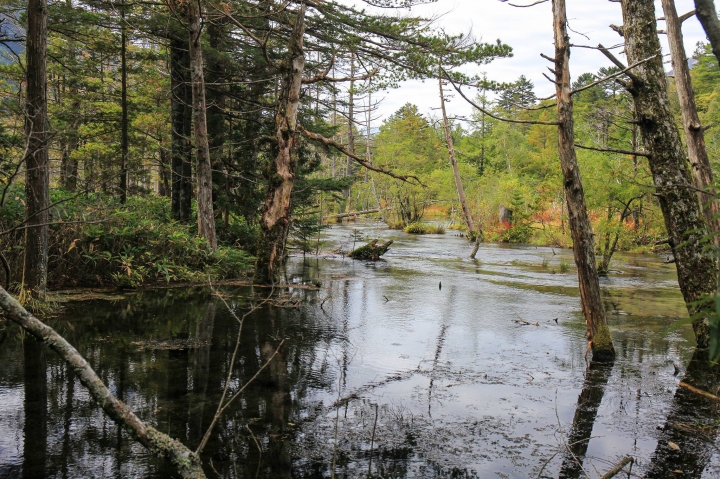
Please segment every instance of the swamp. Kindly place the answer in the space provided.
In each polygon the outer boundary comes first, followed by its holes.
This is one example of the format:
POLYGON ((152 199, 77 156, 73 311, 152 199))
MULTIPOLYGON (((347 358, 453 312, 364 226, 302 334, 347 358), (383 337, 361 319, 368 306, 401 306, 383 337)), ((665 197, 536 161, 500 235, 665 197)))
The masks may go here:
POLYGON ((264 478, 708 479, 720 477, 720 198, 720 14, 712 0, 164 0, 0 0, 0 478, 264 478))
MULTIPOLYGON (((720 472, 717 402, 678 385, 683 380, 713 392, 720 383, 696 349, 690 325, 672 326, 686 315, 673 268, 662 255, 619 254, 613 275, 600 282, 617 355, 614 365, 586 367, 584 327, 574 267, 562 273, 559 264, 573 261, 568 249, 483 243, 475 261, 467 258, 467 240, 451 235, 410 235, 369 221, 348 226, 335 226, 323 233, 329 250, 350 250, 355 236, 395 242, 379 262, 356 261, 338 254, 291 256, 287 266, 287 286, 272 292, 269 288, 223 285, 210 287, 178 287, 105 294, 90 300, 68 300, 61 314, 48 322, 76 346, 118 398, 122 399, 146 422, 195 448, 215 413, 238 332, 238 324, 227 307, 239 316, 259 305, 245 320, 230 390, 235 390, 254 375, 285 337, 285 343, 267 367, 224 415, 206 448, 211 474, 240 478, 319 477, 456 478, 600 477, 627 455, 635 458, 630 477, 717 477, 720 472)), ((62 361, 10 329, 3 332, 0 381, 0 475, 4 477, 172 477, 175 470, 126 437, 96 406, 62 361)))

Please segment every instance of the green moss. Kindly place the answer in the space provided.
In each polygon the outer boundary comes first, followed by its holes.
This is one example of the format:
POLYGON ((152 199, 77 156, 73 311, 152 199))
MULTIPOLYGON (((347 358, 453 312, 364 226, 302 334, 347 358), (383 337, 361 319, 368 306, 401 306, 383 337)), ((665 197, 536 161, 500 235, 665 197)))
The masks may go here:
POLYGON ((378 240, 376 239, 363 246, 360 247, 351 252, 348 256, 354 259, 367 260, 378 260, 380 256, 386 253, 393 241, 391 240, 381 245, 377 245, 378 240))
POLYGON ((615 358, 615 352, 609 328, 605 325, 600 325, 593 339, 592 351, 593 353, 593 361, 604 362, 613 362, 615 358))

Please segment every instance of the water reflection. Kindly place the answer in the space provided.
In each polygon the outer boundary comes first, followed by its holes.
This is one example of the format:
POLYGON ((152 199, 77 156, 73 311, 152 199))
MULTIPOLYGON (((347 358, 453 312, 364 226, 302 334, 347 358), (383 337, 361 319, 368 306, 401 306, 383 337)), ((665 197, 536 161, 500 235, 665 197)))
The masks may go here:
POLYGON ((47 371, 46 352, 44 347, 30 335, 25 335, 22 341, 24 371, 24 410, 25 414, 23 431, 24 437, 24 445, 23 450, 24 460, 22 469, 24 478, 28 479, 44 477, 45 472, 47 441, 47 371))
MULTIPOLYGON (((404 478, 536 477, 541 466, 560 446, 555 435, 559 422, 574 425, 567 440, 577 457, 611 460, 629 453, 643 459, 633 471, 643 475, 656 449, 657 425, 664 422, 697 423, 676 417, 672 362, 686 363, 691 353, 691 329, 666 330, 684 307, 670 270, 648 257, 637 257, 631 267, 618 260, 619 273, 602 282, 619 357, 613 370, 584 369, 584 327, 573 274, 554 274, 540 266, 545 254, 553 261, 570 261, 570 252, 537 248, 484 245, 478 253, 479 264, 466 259, 468 242, 451 236, 420 238, 379 230, 366 233, 396 240, 383 262, 368 264, 339 257, 293 258, 286 274, 291 287, 276 291, 276 299, 246 317, 234 370, 229 370, 238 332, 238 323, 206 288, 172 289, 131 293, 114 299, 68 304, 66 314, 50 322, 77 347, 112 390, 145 420, 195 449, 213 418, 229 372, 232 395, 267 362, 283 338, 289 338, 268 367, 228 410, 213 432, 203 455, 208 476, 235 478, 330 478, 335 456, 335 477, 404 478), (517 316, 539 324, 535 327, 513 323, 517 316)), ((54 356, 29 355, 28 342, 11 333, 0 348, 0 430, 16 434, 0 434, 0 477, 171 477, 172 467, 151 457, 103 416, 79 383, 54 356), (45 386, 45 406, 29 399, 45 386)), ((228 286, 220 291, 239 315, 266 297, 269 290, 228 286)), ((544 475, 577 477, 577 469, 560 455, 545 468, 544 475)), ((707 476, 720 462, 712 447, 700 458, 707 476)), ((652 467, 661 472, 674 467, 658 451, 652 467)), ((341 244, 348 230, 331 230, 329 242, 341 244)), ((688 446, 670 437, 684 451, 688 446)))
POLYGON ((566 449, 559 475, 561 479, 574 479, 587 475, 583 465, 591 438, 594 424, 612 371, 612 365, 592 361, 586 373, 582 391, 579 396, 570 434, 566 440, 566 449))
MULTIPOLYGON (((720 368, 709 361, 708 351, 695 351, 681 382, 691 387, 678 386, 666 421, 658 438, 657 448, 651 459, 651 464, 646 476, 651 479, 668 477, 668 470, 674 476, 686 478, 701 478, 708 467, 712 456, 719 451, 715 444, 718 432, 718 414, 720 403, 716 400, 702 394, 703 391, 715 395, 720 385, 720 368)), ((714 471, 706 471, 716 475, 719 471, 715 465, 714 471)))

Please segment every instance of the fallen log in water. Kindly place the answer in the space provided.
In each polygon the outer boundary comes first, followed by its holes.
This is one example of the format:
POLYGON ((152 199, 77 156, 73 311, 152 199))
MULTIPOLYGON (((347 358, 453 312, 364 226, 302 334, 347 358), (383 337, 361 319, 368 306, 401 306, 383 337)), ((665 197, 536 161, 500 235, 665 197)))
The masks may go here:
POLYGON ((322 219, 324 220, 333 218, 335 219, 339 219, 356 216, 369 214, 376 213, 383 211, 384 209, 377 208, 373 209, 358 211, 343 213, 324 216, 322 219))
POLYGON ((348 256, 354 259, 371 260, 378 260, 380 256, 386 253, 393 241, 392 239, 381 245, 376 244, 380 241, 376 239, 352 251, 348 256))

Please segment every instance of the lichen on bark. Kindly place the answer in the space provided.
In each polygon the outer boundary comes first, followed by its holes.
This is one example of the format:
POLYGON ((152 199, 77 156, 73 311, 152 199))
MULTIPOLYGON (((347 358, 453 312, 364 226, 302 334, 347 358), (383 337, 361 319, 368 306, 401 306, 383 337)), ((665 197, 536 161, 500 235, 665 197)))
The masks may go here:
POLYGON ((703 349, 709 345, 709 322, 708 315, 712 312, 709 299, 716 293, 717 272, 716 261, 704 250, 709 231, 693 184, 693 180, 680 137, 669 106, 666 77, 661 56, 656 56, 660 50, 654 4, 653 0, 622 0, 623 26, 628 62, 633 63, 654 56, 633 70, 633 77, 627 88, 633 97, 635 111, 645 148, 650 154, 648 161, 656 190, 656 195, 663 214, 669 241, 675 260, 679 285, 693 323, 697 346, 703 349))

